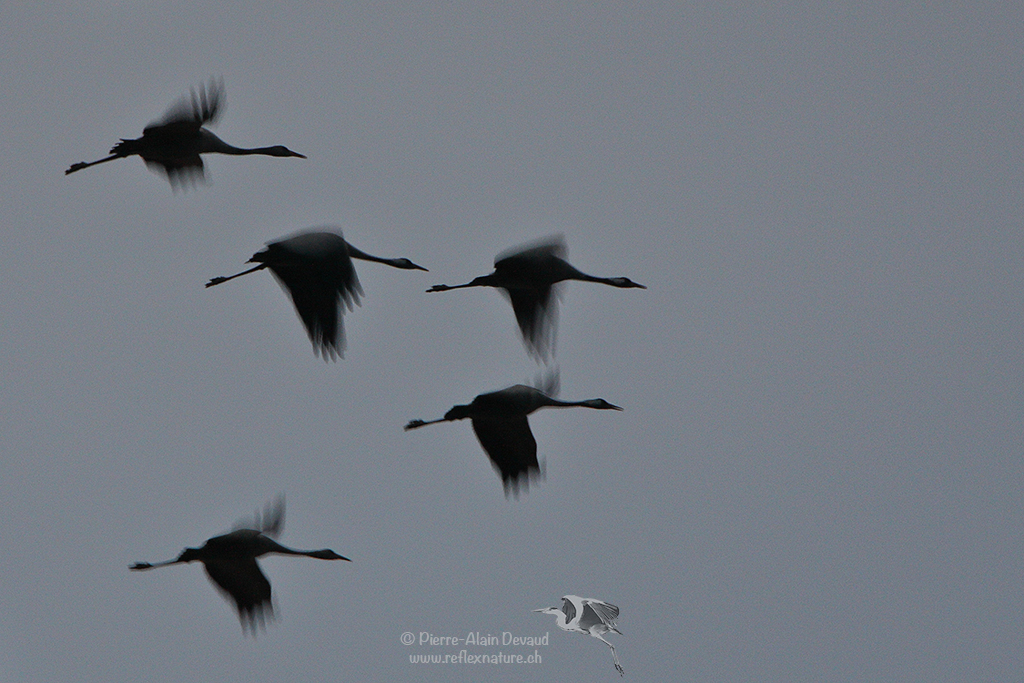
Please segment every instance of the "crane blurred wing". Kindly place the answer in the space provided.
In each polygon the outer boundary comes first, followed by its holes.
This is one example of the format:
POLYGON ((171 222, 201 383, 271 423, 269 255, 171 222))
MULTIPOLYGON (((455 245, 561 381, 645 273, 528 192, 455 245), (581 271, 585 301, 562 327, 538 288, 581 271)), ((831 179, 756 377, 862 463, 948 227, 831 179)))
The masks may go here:
POLYGON ((201 85, 198 90, 191 90, 190 96, 183 96, 171 106, 162 118, 146 127, 148 129, 176 124, 188 124, 193 131, 198 130, 202 125, 215 122, 222 113, 225 102, 223 81, 219 79, 212 79, 208 85, 201 85))
POLYGON ((534 388, 549 397, 553 398, 558 396, 560 392, 560 372, 556 365, 554 368, 547 368, 545 374, 538 374, 534 383, 534 388))
POLYGON ((257 510, 253 516, 241 519, 234 524, 233 530, 254 530, 272 538, 277 538, 283 530, 285 514, 285 500, 283 495, 279 495, 273 502, 268 502, 262 511, 257 510))
POLYGON ((495 260, 495 268, 507 268, 514 269, 538 263, 550 258, 555 257, 563 260, 567 258, 567 249, 563 235, 554 235, 535 242, 510 249, 500 253, 495 260))
POLYGON ((273 538, 278 537, 283 530, 285 515, 285 504, 283 495, 277 497, 272 504, 270 502, 265 506, 260 524, 257 528, 264 534, 273 538))
POLYGON ((528 349, 531 353, 542 359, 546 358, 553 349, 557 319, 557 308, 556 297, 552 296, 552 286, 533 289, 515 289, 507 290, 521 333, 528 349))
POLYGON ((537 458, 537 444, 530 430, 526 416, 507 418, 485 416, 472 417, 474 432, 493 465, 500 475, 507 495, 511 488, 514 495, 518 495, 520 485, 528 489, 530 479, 540 475, 540 467, 537 458))
POLYGON ((293 302, 314 347, 325 358, 342 357, 345 346, 344 333, 341 314, 339 310, 340 300, 337 292, 325 287, 313 277, 291 274, 280 278, 291 295, 293 302))
POLYGON ((273 616, 271 585, 261 571, 254 557, 236 560, 204 560, 205 569, 213 584, 235 603, 243 628, 255 633, 257 626, 265 626, 267 618, 273 616))
POLYGON ((165 176, 174 188, 184 188, 206 181, 205 167, 200 155, 196 154, 180 155, 157 158, 152 158, 149 154, 143 157, 147 167, 151 170, 165 176))
POLYGON ((343 273, 331 273, 307 267, 292 267, 282 264, 271 265, 270 269, 288 292, 315 348, 326 359, 342 356, 345 346, 341 306, 345 305, 350 308, 359 301, 360 289, 350 262, 347 262, 348 277, 343 273), (350 283, 355 280, 355 289, 350 283))

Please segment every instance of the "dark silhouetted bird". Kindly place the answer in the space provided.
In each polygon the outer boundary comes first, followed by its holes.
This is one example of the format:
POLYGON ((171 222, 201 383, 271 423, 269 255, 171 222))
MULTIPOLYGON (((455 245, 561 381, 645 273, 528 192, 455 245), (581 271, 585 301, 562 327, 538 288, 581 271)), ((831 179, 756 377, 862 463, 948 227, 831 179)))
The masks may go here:
POLYGON ((527 490, 530 480, 541 475, 541 469, 537 457, 537 445, 530 429, 527 416, 540 408, 586 407, 596 409, 623 410, 601 398, 581 401, 561 401, 549 395, 557 384, 551 383, 546 391, 523 385, 517 385, 497 391, 478 395, 469 405, 457 405, 448 411, 443 418, 431 421, 415 420, 409 422, 404 429, 409 430, 436 423, 470 418, 475 434, 502 479, 506 497, 510 490, 518 497, 520 485, 527 490))
POLYGON ((258 627, 265 627, 266 621, 273 619, 273 611, 271 585, 260 569, 255 559, 267 554, 298 555, 326 560, 350 560, 329 549, 309 551, 296 550, 280 545, 270 537, 277 537, 283 529, 284 517, 284 499, 279 497, 273 506, 267 505, 261 520, 259 515, 227 534, 210 538, 201 548, 187 548, 174 560, 157 563, 136 563, 129 568, 136 571, 195 561, 202 562, 210 580, 234 602, 244 631, 255 635, 258 627))
POLYGON ((431 287, 427 292, 437 292, 470 287, 488 286, 504 290, 510 300, 528 352, 539 360, 547 359, 554 351, 556 319, 556 304, 552 289, 557 283, 572 280, 601 283, 620 288, 647 288, 624 277, 606 278, 589 275, 578 270, 566 261, 567 250, 562 236, 553 236, 542 241, 502 253, 495 259, 495 271, 488 275, 478 277, 466 284, 451 286, 442 284, 431 287))
POLYGON ((326 360, 334 360, 342 355, 345 343, 342 321, 343 305, 352 311, 363 293, 351 260, 353 258, 381 263, 402 269, 428 270, 404 258, 383 258, 367 254, 348 244, 340 234, 323 230, 312 230, 298 233, 290 237, 268 243, 267 248, 255 254, 249 261, 260 265, 232 276, 212 278, 205 286, 210 287, 249 273, 268 268, 290 294, 299 315, 307 330, 315 351, 326 360))
POLYGON ((561 607, 551 607, 533 610, 533 611, 557 616, 556 625, 562 630, 587 634, 604 642, 611 650, 616 670, 624 677, 624 672, 613 646, 601 636, 610 632, 622 634, 614 625, 619 613, 619 607, 599 600, 582 598, 575 595, 567 595, 562 598, 563 602, 561 607))
POLYGON ((152 123, 144 129, 142 137, 135 139, 123 139, 110 150, 110 156, 93 162, 81 162, 71 165, 64 173, 68 174, 116 159, 139 155, 150 168, 164 174, 176 189, 205 179, 204 164, 200 154, 215 153, 234 155, 264 155, 278 157, 307 158, 280 145, 256 148, 238 148, 226 143, 203 126, 215 123, 224 105, 223 83, 214 79, 208 87, 191 91, 191 99, 183 98, 171 108, 161 120, 152 123))

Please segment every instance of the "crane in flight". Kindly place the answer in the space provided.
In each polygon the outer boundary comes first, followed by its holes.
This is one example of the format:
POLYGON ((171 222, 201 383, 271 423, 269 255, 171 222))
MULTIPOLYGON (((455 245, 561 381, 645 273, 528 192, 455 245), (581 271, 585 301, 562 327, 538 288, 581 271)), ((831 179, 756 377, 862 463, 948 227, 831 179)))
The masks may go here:
POLYGON ((619 612, 619 607, 600 600, 582 598, 575 595, 567 595, 562 598, 562 606, 537 609, 532 611, 556 616, 556 625, 562 630, 586 634, 602 641, 610 648, 616 670, 624 677, 624 672, 613 646, 602 636, 610 632, 621 634, 615 625, 619 612))
POLYGON ((137 563, 128 567, 134 572, 181 563, 202 562, 209 578, 223 593, 234 601, 243 630, 255 636, 258 628, 265 627, 267 621, 273 619, 273 610, 271 586, 255 559, 267 554, 297 555, 326 560, 350 560, 329 549, 306 551, 288 548, 272 540, 283 531, 284 517, 284 499, 280 496, 273 504, 266 507, 261 518, 258 512, 253 520, 242 522, 230 533, 210 538, 199 548, 187 548, 174 560, 156 563, 137 563))
POLYGON ((326 360, 335 360, 343 355, 345 343, 341 313, 358 305, 363 292, 352 262, 352 258, 381 263, 400 269, 428 271, 406 258, 384 258, 367 254, 349 244, 339 232, 327 228, 300 232, 289 237, 268 243, 265 249, 253 255, 249 261, 257 266, 231 276, 213 278, 204 286, 211 287, 244 275, 267 268, 288 292, 313 344, 314 351, 326 360))
POLYGON ((66 175, 100 164, 138 154, 150 168, 164 174, 175 189, 205 180, 205 169, 201 154, 216 153, 231 155, 263 155, 277 157, 306 157, 281 145, 253 148, 241 148, 230 145, 205 128, 206 124, 214 124, 224 108, 224 89, 222 80, 211 80, 209 86, 190 91, 191 98, 183 98, 170 108, 163 118, 146 126, 141 138, 123 139, 111 149, 108 157, 91 162, 80 162, 73 164, 65 171, 66 175))
POLYGON ((557 392, 557 380, 547 382, 546 391, 525 385, 515 385, 498 391, 477 395, 470 404, 453 406, 442 418, 430 421, 412 420, 403 427, 406 431, 437 423, 470 418, 474 432, 496 471, 501 477, 506 497, 511 491, 517 498, 520 486, 527 490, 531 479, 539 478, 542 473, 537 457, 537 445, 528 422, 528 415, 541 408, 585 407, 595 409, 623 410, 601 398, 578 401, 561 401, 549 395, 557 392))
POLYGON ((497 255, 494 273, 478 277, 467 283, 453 286, 441 284, 432 286, 427 292, 439 292, 463 288, 487 286, 501 289, 509 298, 528 353, 539 360, 547 360, 554 352, 557 290, 552 290, 558 283, 570 280, 600 283, 620 288, 647 288, 625 277, 606 278, 594 276, 581 272, 566 261, 567 251, 563 236, 556 235, 537 242, 512 249, 497 255))

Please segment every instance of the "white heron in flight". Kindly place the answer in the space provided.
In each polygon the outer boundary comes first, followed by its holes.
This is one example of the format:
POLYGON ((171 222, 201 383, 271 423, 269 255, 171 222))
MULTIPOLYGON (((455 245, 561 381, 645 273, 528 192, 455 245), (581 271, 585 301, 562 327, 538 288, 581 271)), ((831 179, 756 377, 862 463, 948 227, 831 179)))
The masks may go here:
POLYGON ((255 635, 258 627, 265 627, 266 621, 273 619, 273 611, 271 585, 260 569, 255 559, 267 554, 299 555, 324 560, 350 560, 329 549, 309 551, 291 549, 279 544, 271 538, 279 535, 284 527, 284 501, 283 497, 266 507, 261 518, 258 512, 254 519, 239 523, 232 532, 211 538, 201 548, 187 548, 174 560, 156 563, 137 563, 130 566, 131 571, 139 571, 181 563, 202 562, 208 576, 218 589, 234 601, 243 630, 255 635))
POLYGON ((477 277, 469 283, 452 286, 442 284, 431 287, 428 292, 448 291, 454 289, 484 286, 499 288, 509 297, 525 344, 529 353, 540 360, 546 360, 553 353, 556 322, 556 297, 552 297, 553 288, 557 283, 572 280, 600 283, 620 288, 647 288, 624 277, 607 278, 594 276, 581 272, 566 261, 567 251, 563 236, 556 235, 535 243, 515 248, 499 254, 495 261, 495 270, 492 274, 477 277))
POLYGON ((526 416, 541 408, 585 407, 604 410, 608 409, 620 411, 624 409, 599 398, 577 401, 561 401, 549 395, 557 392, 557 377, 551 377, 543 390, 523 385, 518 385, 476 396, 470 404, 453 406, 442 418, 430 421, 412 420, 403 428, 408 431, 430 424, 470 418, 474 432, 502 480, 506 496, 511 490, 517 497, 520 485, 527 489, 531 479, 540 476, 541 471, 537 456, 537 445, 526 416))
POLYGON ((144 129, 142 137, 135 139, 123 139, 110 150, 110 156, 93 162, 79 162, 72 165, 65 171, 65 175, 116 159, 139 155, 150 168, 164 174, 175 189, 205 178, 205 169, 200 154, 217 153, 232 155, 264 155, 276 157, 306 157, 280 145, 255 148, 240 148, 227 144, 203 126, 215 123, 224 106, 223 81, 212 80, 208 87, 200 87, 198 94, 193 89, 190 99, 183 98, 170 108, 163 118, 150 124, 144 129))
POLYGON ((624 672, 613 646, 602 636, 610 632, 621 634, 615 625, 619 612, 619 607, 600 600, 583 598, 575 595, 567 595, 562 598, 562 606, 537 609, 532 611, 556 616, 556 625, 562 630, 587 634, 602 641, 610 648, 616 670, 624 677, 624 672))
POLYGON ((363 292, 352 262, 352 258, 381 263, 400 269, 428 270, 404 258, 383 258, 362 252, 347 242, 335 227, 300 232, 292 236, 268 243, 265 249, 253 255, 249 262, 259 264, 252 268, 230 276, 212 278, 205 287, 211 287, 246 274, 268 268, 288 292, 313 344, 314 351, 326 360, 335 360, 343 355, 345 341, 341 314, 346 306, 350 311, 357 305, 363 292))

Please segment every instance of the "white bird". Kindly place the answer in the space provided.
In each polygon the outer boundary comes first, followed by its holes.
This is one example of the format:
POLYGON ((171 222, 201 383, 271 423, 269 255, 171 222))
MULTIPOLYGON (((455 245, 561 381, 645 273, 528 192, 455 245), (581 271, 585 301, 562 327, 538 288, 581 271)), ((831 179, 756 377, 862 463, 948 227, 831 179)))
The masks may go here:
POLYGON ((346 306, 351 311, 363 293, 352 262, 353 258, 381 263, 400 269, 428 270, 404 258, 382 258, 360 251, 347 242, 340 233, 324 230, 309 230, 267 244, 267 248, 253 255, 249 262, 259 264, 253 268, 230 276, 212 278, 205 287, 211 287, 246 274, 268 268, 288 292, 307 331, 316 353, 321 354, 324 360, 334 360, 342 356, 345 344, 341 314, 346 306))
POLYGON ((266 621, 273 618, 273 610, 271 586, 255 559, 267 554, 299 555, 324 560, 350 560, 328 549, 310 551, 296 550, 281 545, 270 538, 278 536, 283 529, 284 517, 284 498, 279 498, 265 509, 261 520, 259 513, 254 519, 239 523, 232 532, 211 538, 200 548, 187 548, 174 560, 156 563, 137 563, 129 567, 133 572, 181 563, 202 562, 208 576, 218 589, 234 601, 243 630, 255 635, 258 627, 265 627, 266 621))
POLYGON ((616 670, 624 677, 624 672, 613 646, 601 636, 610 632, 621 634, 614 624, 619 614, 619 608, 604 601, 582 598, 575 595, 567 595, 562 598, 563 602, 561 607, 552 607, 537 609, 532 611, 556 616, 556 625, 562 630, 587 634, 602 641, 610 648, 616 670))
POLYGON ((138 154, 150 168, 163 173, 175 189, 205 178, 204 163, 199 155, 209 153, 218 153, 230 155, 264 155, 278 157, 306 157, 280 145, 256 148, 239 148, 228 144, 205 128, 203 124, 214 124, 222 111, 224 98, 222 81, 213 80, 207 88, 200 87, 198 94, 193 90, 190 99, 183 98, 173 105, 161 120, 151 123, 144 129, 142 137, 135 139, 123 139, 110 150, 110 156, 93 162, 77 162, 64 171, 66 175, 99 164, 138 154))
POLYGON ((431 287, 427 292, 437 292, 470 287, 487 286, 501 289, 510 299, 523 339, 529 353, 538 359, 545 360, 553 353, 556 316, 556 297, 552 296, 553 288, 560 282, 571 280, 600 283, 620 288, 647 288, 624 277, 607 278, 589 275, 578 270, 566 261, 567 249, 563 237, 556 235, 534 243, 506 251, 496 257, 494 273, 480 276, 465 284, 451 286, 442 284, 431 287))

